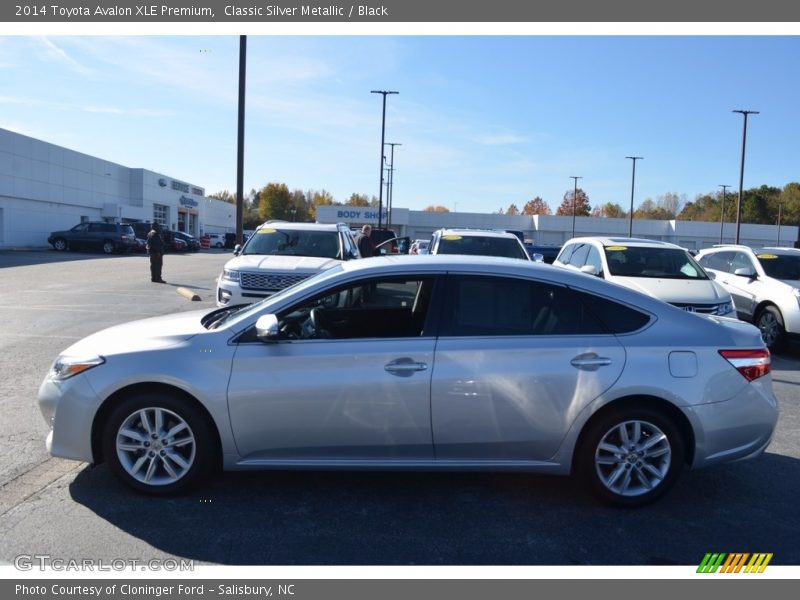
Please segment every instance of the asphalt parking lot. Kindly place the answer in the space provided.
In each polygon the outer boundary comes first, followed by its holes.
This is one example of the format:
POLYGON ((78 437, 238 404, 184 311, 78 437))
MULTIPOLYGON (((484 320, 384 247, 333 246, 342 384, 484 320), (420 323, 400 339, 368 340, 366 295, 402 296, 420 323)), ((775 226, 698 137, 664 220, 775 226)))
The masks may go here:
POLYGON ((63 559, 98 558, 134 560, 173 557, 214 564, 301 565, 697 565, 706 552, 773 552, 772 564, 800 565, 800 511, 800 352, 773 356, 773 383, 782 408, 776 437, 764 457, 696 472, 685 471, 673 492, 656 504, 633 512, 600 507, 570 478, 509 474, 259 472, 220 474, 206 487, 175 498, 157 499, 136 495, 113 479, 106 467, 50 458, 44 451, 45 424, 36 405, 37 388, 58 352, 83 336, 115 324, 145 317, 214 306, 214 280, 230 254, 221 250, 166 256, 163 273, 167 285, 150 283, 147 257, 139 255, 115 256, 46 252, 0 252, 0 411, 0 563, 22 554, 45 554, 63 559), (193 302, 175 291, 182 286, 201 297, 193 302))

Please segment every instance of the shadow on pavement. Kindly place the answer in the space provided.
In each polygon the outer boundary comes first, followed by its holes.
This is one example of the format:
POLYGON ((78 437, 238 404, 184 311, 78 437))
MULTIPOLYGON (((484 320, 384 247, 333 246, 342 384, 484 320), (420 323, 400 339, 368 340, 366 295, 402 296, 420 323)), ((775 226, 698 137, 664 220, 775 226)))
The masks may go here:
POLYGON ((253 472, 221 474, 198 490, 171 499, 140 496, 115 481, 105 466, 84 469, 69 487, 73 499, 123 531, 165 553, 202 562, 237 565, 698 565, 706 552, 774 552, 773 564, 800 564, 800 512, 796 511, 800 488, 800 461, 769 453, 758 459, 694 472, 685 470, 675 489, 658 503, 639 510, 610 509, 596 503, 570 478, 521 474, 369 472, 253 472))

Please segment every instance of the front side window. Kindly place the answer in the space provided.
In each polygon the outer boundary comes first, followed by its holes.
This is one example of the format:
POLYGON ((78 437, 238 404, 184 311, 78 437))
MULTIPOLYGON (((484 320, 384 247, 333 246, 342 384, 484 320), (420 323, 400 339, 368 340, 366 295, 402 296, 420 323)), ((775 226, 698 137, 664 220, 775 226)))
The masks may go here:
POLYGON ((430 277, 390 277, 364 280, 327 292, 277 314, 281 332, 286 339, 338 339, 419 337, 425 334, 429 306, 435 280, 430 277))
POLYGON ((699 262, 703 267, 723 272, 732 272, 730 267, 734 252, 728 251, 722 251, 720 252, 713 252, 703 256, 700 258, 699 262))
POLYGON ((730 269, 733 274, 738 269, 747 269, 754 273, 755 271, 755 267, 752 261, 748 255, 742 252, 736 252, 733 257, 730 269))

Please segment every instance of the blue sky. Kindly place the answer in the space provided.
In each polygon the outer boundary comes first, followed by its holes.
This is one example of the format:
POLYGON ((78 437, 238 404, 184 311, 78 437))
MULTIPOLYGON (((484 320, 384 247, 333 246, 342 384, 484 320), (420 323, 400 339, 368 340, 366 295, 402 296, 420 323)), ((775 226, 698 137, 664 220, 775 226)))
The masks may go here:
MULTIPOLYGON (((248 35, 245 189, 259 188, 269 182, 285 182, 290 189, 327 190, 342 202, 353 192, 378 196, 381 96, 369 93, 376 88, 401 92, 387 98, 386 141, 403 144, 395 147, 394 206, 421 209, 433 203, 461 212, 491 212, 541 196, 555 211, 577 175, 593 206, 607 202, 630 203, 631 155, 644 157, 636 166, 635 203, 675 192, 689 200, 727 184, 738 189, 743 118, 732 109, 759 110, 748 119, 745 187, 767 184, 779 187, 800 179, 800 81, 797 77, 800 36, 553 36, 537 35, 447 36, 386 35, 282 36, 248 35)), ((0 127, 133 167, 154 170, 204 187, 208 193, 236 188, 238 35, 117 37, 79 36, 0 36, 0 127)))

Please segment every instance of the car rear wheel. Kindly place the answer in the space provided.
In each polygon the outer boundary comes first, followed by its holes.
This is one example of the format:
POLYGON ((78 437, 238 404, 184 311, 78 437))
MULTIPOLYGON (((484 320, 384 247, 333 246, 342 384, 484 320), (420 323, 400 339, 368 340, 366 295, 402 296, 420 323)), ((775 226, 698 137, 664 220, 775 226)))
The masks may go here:
POLYGON ((112 241, 107 240, 103 242, 102 246, 102 250, 104 254, 111 254, 115 252, 116 246, 114 242, 112 241))
POLYGON ((209 423, 189 402, 171 396, 154 393, 145 393, 129 397, 120 403, 112 412, 106 424, 103 441, 104 456, 115 476, 134 489, 151 495, 164 495, 176 493, 197 482, 200 477, 210 472, 215 454, 214 437, 209 423))
POLYGON ((607 504, 628 507, 643 506, 659 498, 673 486, 682 469, 684 458, 683 440, 673 421, 660 411, 649 409, 621 409, 608 414, 591 424, 578 451, 580 473, 594 494, 607 504))
POLYGON ((54 249, 58 251, 65 251, 68 249, 68 245, 65 239, 61 238, 56 238, 53 242, 54 249))
POLYGON ((765 306, 759 313, 756 319, 756 325, 759 329, 763 340, 765 344, 771 351, 775 351, 779 350, 783 347, 785 339, 785 330, 783 318, 779 310, 773 306, 765 306))

